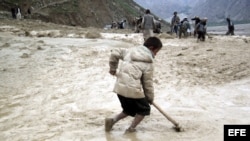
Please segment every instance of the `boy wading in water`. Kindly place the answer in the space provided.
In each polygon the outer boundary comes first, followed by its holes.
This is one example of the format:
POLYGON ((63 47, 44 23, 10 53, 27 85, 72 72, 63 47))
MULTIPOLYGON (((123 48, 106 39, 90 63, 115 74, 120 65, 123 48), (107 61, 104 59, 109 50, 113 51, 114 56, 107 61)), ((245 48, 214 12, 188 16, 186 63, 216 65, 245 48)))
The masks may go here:
POLYGON ((109 74, 117 76, 117 79, 114 87, 114 91, 117 95, 122 107, 122 112, 118 114, 114 117, 105 119, 105 130, 110 131, 115 123, 124 118, 128 116, 134 117, 133 121, 129 127, 125 132, 134 132, 137 125, 143 120, 145 116, 150 115, 150 109, 151 111, 150 105, 154 99, 153 74, 154 67, 153 66, 153 60, 157 53, 162 47, 162 42, 156 37, 150 37, 144 42, 143 46, 133 47, 135 48, 124 49, 120 48, 112 50, 109 60, 110 69, 109 74), (122 61, 119 68, 119 73, 115 71, 118 69, 119 60, 123 60, 122 61))

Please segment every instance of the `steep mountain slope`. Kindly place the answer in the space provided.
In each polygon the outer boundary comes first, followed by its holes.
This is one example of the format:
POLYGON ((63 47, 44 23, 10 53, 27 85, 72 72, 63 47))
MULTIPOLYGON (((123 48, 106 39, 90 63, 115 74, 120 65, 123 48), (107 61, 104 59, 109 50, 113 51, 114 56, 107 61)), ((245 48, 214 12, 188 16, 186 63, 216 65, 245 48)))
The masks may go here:
POLYGON ((225 22, 225 18, 228 17, 229 17, 235 21, 236 22, 250 22, 250 14, 249 10, 250 6, 250 1, 248 0, 207 0, 203 2, 200 2, 196 5, 194 9, 192 9, 190 14, 193 15, 199 15, 205 17, 205 16, 208 17, 209 21, 216 22, 225 22))
POLYGON ((0 7, 0 18, 4 16, 7 17, 11 17, 10 8, 20 7, 22 15, 26 18, 38 19, 41 20, 61 24, 86 27, 92 26, 95 27, 103 27, 107 24, 109 24, 113 21, 117 21, 126 20, 128 24, 131 24, 135 17, 137 17, 143 14, 144 10, 142 7, 137 4, 132 0, 21 0, 23 1, 17 0, 1 0, 0 7), (31 9, 31 15, 27 13, 28 9, 31 9))

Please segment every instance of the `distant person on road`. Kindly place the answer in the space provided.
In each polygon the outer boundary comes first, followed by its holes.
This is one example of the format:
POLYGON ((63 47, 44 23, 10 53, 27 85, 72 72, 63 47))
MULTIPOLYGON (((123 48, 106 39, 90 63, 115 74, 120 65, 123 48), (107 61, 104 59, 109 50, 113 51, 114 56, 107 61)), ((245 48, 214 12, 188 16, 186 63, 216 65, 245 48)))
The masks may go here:
POLYGON ((141 22, 141 27, 143 31, 144 42, 145 40, 146 42, 147 38, 154 36, 153 30, 155 29, 155 20, 153 15, 151 15, 151 13, 149 9, 148 8, 145 12, 144 16, 143 14, 142 24, 141 22))
POLYGON ((171 20, 171 33, 173 33, 173 31, 176 35, 177 37, 178 30, 178 26, 180 22, 180 19, 178 15, 177 16, 177 12, 174 12, 174 15, 171 20))
POLYGON ((226 18, 226 19, 228 23, 228 30, 226 34, 227 35, 234 35, 234 24, 231 20, 230 18, 226 18))
POLYGON ((110 69, 109 73, 117 77, 117 79, 114 87, 114 91, 117 95, 121 105, 122 111, 114 117, 110 118, 105 118, 105 131, 107 132, 111 131, 114 124, 123 119, 129 116, 134 117, 133 121, 127 129, 126 132, 135 132, 137 126, 144 118, 146 116, 150 115, 151 108, 150 107, 154 99, 153 73, 154 71, 154 59, 158 52, 162 47, 162 43, 159 38, 155 37, 149 37, 144 43, 143 45, 131 48, 117 48, 111 51, 111 54, 109 59, 109 63, 110 69), (119 73, 117 71, 119 66, 119 73))

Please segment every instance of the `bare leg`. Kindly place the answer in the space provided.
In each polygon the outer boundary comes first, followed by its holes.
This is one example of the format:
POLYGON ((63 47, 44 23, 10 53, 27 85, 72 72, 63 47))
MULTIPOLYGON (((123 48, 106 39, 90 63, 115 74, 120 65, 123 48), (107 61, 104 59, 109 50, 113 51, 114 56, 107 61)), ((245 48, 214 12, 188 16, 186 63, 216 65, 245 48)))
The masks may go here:
POLYGON ((106 131, 110 131, 115 123, 124 118, 128 116, 128 115, 122 112, 121 113, 117 115, 113 118, 106 118, 105 121, 105 129, 106 131))
POLYGON ((112 128, 115 123, 124 118, 128 116, 128 115, 122 112, 121 113, 117 115, 113 118, 106 118, 105 121, 105 130, 109 132, 112 128))
POLYGON ((115 123, 124 118, 128 116, 128 115, 122 112, 121 113, 115 116, 114 119, 114 123, 115 123))
POLYGON ((135 129, 138 124, 143 120, 145 116, 141 115, 137 115, 139 114, 135 115, 135 117, 130 126, 126 131, 129 132, 135 132, 135 129))

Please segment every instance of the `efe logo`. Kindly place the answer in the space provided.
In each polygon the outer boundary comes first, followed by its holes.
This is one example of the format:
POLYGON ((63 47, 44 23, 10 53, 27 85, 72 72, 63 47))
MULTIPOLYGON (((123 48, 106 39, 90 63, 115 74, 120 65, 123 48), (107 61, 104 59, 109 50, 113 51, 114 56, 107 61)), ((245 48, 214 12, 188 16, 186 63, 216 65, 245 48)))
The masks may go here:
POLYGON ((250 125, 224 125, 224 141, 250 141, 250 125))

